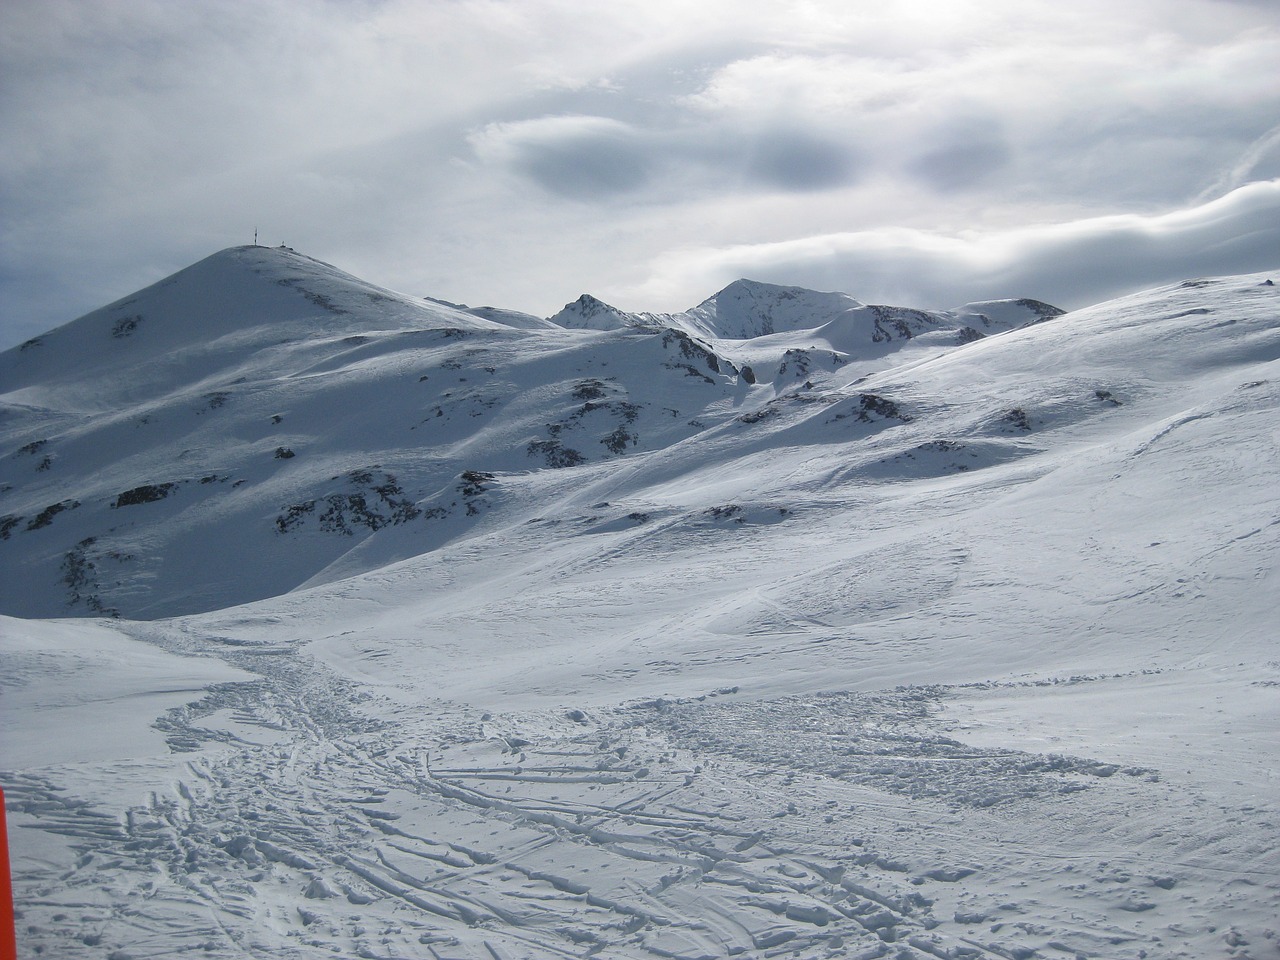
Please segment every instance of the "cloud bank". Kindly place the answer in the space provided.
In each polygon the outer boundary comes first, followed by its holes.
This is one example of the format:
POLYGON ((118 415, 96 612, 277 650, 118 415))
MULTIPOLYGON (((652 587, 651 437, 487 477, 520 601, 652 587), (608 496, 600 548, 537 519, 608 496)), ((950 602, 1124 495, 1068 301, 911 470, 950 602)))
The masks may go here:
POLYGON ((679 310, 703 299, 735 271, 910 303, 962 299, 961 291, 1039 296, 1074 304, 1189 274, 1262 269, 1280 164, 1280 11, 1268 4, 1214 0, 1083 0, 1071 5, 1022 0, 908 0, 875 8, 826 0, 781 5, 751 0, 625 0, 589 8, 571 0, 315 3, 304 0, 131 0, 12 0, 0 15, 0 349, 39 333, 225 246, 250 241, 254 231, 406 292, 548 314, 586 290, 631 309, 679 310))
POLYGON ((668 255, 655 266, 654 295, 660 297, 662 285, 684 286, 693 278, 713 277, 722 285, 740 277, 845 291, 867 301, 945 308, 983 299, 1030 296, 1067 308, 1077 308, 1134 291, 1135 275, 1146 287, 1197 276, 1275 270, 1280 277, 1280 180, 1253 183, 1205 204, 1162 215, 1117 215, 1049 225, 948 237, 920 230, 893 229, 825 234, 789 241, 684 250, 668 255))

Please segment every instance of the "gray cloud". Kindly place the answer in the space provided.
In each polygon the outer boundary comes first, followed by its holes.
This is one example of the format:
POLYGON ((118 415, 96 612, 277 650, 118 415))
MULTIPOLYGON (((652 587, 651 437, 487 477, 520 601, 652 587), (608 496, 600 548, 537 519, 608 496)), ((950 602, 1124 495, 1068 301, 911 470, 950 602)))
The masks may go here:
POLYGON ((672 128, 638 126, 602 116, 542 116, 522 121, 490 124, 467 138, 480 160, 529 178, 553 194, 591 201, 633 192, 649 185, 658 197, 736 192, 753 185, 788 191, 807 192, 841 187, 856 180, 862 160, 854 146, 793 123, 745 128, 730 123, 672 128))
POLYGON ((470 139, 481 159, 499 163, 532 179, 551 193, 573 198, 592 199, 635 190, 648 180, 652 166, 651 149, 630 126, 607 118, 584 116, 544 117, 523 122, 490 124, 470 139))
POLYGON ((949 120, 938 129, 926 134, 926 145, 907 166, 907 170, 936 190, 943 191, 962 189, 981 184, 1003 170, 1010 161, 1012 152, 999 122, 990 117, 949 120))
POLYGON ((852 147, 804 130, 785 126, 758 134, 745 144, 744 157, 747 174, 758 183, 782 189, 803 191, 829 189, 853 182, 858 171, 859 159, 852 147))

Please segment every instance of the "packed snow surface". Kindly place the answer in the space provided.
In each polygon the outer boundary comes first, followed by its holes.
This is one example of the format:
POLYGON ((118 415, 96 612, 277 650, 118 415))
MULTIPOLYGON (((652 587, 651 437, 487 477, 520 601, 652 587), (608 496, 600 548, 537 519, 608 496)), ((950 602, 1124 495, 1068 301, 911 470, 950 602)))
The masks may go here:
POLYGON ((1192 280, 1064 315, 1037 300, 989 301, 940 312, 864 304, 847 295, 739 281, 684 314, 627 314, 586 295, 550 320, 385 291, 290 250, 242 246, 0 355, 0 763, 11 837, 21 957, 141 957, 604 958, 1256 958, 1280 956, 1280 651, 1275 610, 1280 539, 1280 299, 1268 275, 1192 280))

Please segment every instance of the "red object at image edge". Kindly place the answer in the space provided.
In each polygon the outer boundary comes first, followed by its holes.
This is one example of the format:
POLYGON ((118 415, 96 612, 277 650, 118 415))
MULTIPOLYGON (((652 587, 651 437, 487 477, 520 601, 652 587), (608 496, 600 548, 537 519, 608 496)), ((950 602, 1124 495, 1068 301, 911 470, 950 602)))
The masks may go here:
POLYGON ((0 960, 16 960, 16 939, 11 876, 3 789, 0 787, 0 960))

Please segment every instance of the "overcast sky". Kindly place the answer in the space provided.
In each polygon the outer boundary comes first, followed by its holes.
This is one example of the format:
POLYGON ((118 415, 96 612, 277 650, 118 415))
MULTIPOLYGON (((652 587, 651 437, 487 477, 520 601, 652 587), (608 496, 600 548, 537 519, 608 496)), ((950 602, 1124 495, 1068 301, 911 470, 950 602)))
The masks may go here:
POLYGON ((1031 296, 1070 308, 1183 277, 1280 269, 1280 5, 1268 0, 892 0, 885 2, 742 0, 250 0, 3 0, 0 16, 0 349, 56 326, 229 245, 279 242, 406 293, 550 314, 585 291, 630 311, 689 308, 738 276, 847 292, 865 301, 942 308, 981 298, 1031 296))

